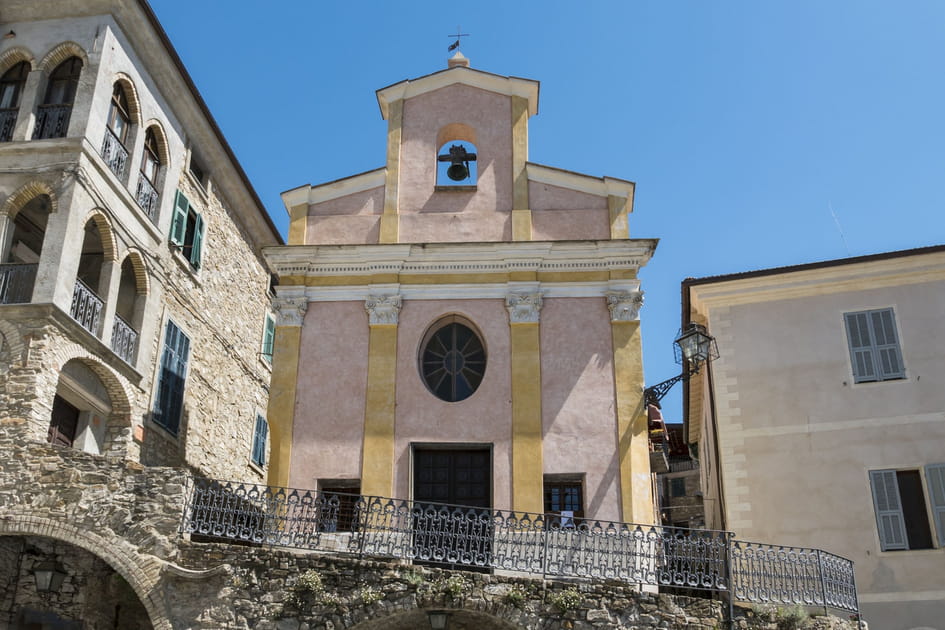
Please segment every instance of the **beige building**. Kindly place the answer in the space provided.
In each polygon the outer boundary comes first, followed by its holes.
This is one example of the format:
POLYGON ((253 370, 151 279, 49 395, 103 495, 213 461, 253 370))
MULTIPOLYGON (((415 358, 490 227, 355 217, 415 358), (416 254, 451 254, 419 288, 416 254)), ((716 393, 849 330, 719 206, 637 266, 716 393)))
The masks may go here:
POLYGON ((639 333, 640 285, 636 272, 650 259, 656 240, 629 238, 634 183, 551 168, 528 160, 528 121, 538 110, 539 82, 476 70, 458 53, 446 69, 377 90, 381 115, 388 122, 387 161, 384 167, 325 184, 295 188, 282 195, 291 219, 289 246, 265 250, 280 279, 271 419, 275 444, 269 484, 534 512, 570 512, 575 517, 654 523, 639 333))
POLYGON ((215 477, 262 480, 265 473, 265 423, 270 365, 263 348, 270 306, 268 270, 260 248, 280 243, 280 237, 146 2, 84 2, 77 6, 32 0, 4 2, 0 67, 0 417, 24 419, 34 439, 155 465, 185 465, 215 477))
POLYGON ((708 527, 730 529, 742 540, 776 540, 783 544, 819 548, 854 560, 861 608, 872 629, 899 630, 942 628, 945 617, 945 411, 945 333, 945 247, 941 246, 683 281, 683 323, 703 323, 717 340, 720 357, 687 384, 683 400, 689 443, 698 443, 708 527))

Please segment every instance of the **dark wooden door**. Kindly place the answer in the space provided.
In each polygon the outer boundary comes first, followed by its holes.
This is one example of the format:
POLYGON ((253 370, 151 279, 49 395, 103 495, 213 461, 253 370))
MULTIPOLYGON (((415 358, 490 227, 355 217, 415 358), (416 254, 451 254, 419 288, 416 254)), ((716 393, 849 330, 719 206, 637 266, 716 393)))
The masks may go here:
POLYGON ((48 442, 52 444, 67 446, 72 446, 75 438, 80 411, 57 394, 54 398, 51 420, 47 438, 48 442))
POLYGON ((440 566, 488 569, 491 565, 492 543, 491 494, 491 452, 487 449, 415 449, 414 454, 414 552, 418 561, 440 566))

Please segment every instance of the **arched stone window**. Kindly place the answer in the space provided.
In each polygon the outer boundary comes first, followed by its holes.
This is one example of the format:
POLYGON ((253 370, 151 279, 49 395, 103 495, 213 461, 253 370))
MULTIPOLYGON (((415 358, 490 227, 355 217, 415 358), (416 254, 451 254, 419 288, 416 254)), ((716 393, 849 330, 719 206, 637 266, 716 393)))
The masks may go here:
POLYGON ((419 366, 423 381, 432 394, 447 402, 456 402, 464 400, 473 394, 478 388, 484 375, 486 366, 486 351, 481 338, 470 322, 458 316, 449 316, 438 321, 428 330, 421 345, 419 366))
POLYGON ((43 248, 47 223, 52 204, 51 198, 45 194, 37 194, 17 210, 11 219, 9 215, 0 219, 7 222, 4 230, 3 257, 0 262, 0 304, 27 303, 31 301, 34 284, 40 258, 43 248))
POLYGON ((0 79, 0 142, 9 142, 12 138, 13 132, 18 116, 18 112, 24 84, 30 71, 30 64, 26 61, 21 61, 5 72, 0 79))
POLYGON ((61 370, 56 394, 53 401, 52 413, 47 438, 50 443, 72 447, 92 453, 100 454, 105 452, 109 420, 112 410, 112 402, 105 386, 100 378, 88 367, 79 360, 73 359, 65 364, 61 370))
POLYGON ((437 187, 454 187, 475 186, 478 179, 478 152, 476 147, 477 139, 476 130, 468 125, 461 123, 451 123, 441 128, 437 134, 437 174, 436 183, 437 187))
POLYGON ((141 328, 147 295, 146 287, 139 285, 138 275, 145 273, 143 269, 135 269, 144 266, 139 257, 135 260, 130 254, 124 260, 121 266, 118 294, 116 304, 111 344, 112 348, 124 361, 133 366, 135 362, 138 345, 139 332, 141 328))
POLYGON ((164 163, 161 157, 160 147, 156 131, 160 129, 153 125, 146 130, 145 139, 140 166, 140 173, 136 193, 136 199, 138 204, 152 220, 156 222, 160 200, 160 187, 163 173, 164 163))
POLYGON ((60 63, 49 76, 45 94, 42 104, 38 107, 36 125, 33 136, 34 139, 41 139, 65 137, 68 131, 68 126, 77 90, 79 77, 82 69, 82 61, 79 57, 73 56, 60 63))
POLYGON ((93 335, 99 336, 101 328, 101 317, 104 304, 101 287, 107 286, 107 279, 103 278, 105 252, 100 229, 94 217, 85 224, 82 250, 79 262, 70 315, 93 335))
POLYGON ((120 179, 124 181, 128 159, 127 143, 132 125, 127 95, 120 82, 115 82, 110 104, 106 131, 101 152, 103 158, 110 168, 120 179))

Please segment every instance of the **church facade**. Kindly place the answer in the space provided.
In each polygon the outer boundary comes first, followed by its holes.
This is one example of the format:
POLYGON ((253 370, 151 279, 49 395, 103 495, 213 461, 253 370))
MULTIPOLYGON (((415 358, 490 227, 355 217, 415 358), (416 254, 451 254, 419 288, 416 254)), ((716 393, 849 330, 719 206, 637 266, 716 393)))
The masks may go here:
POLYGON ((654 523, 639 325, 643 295, 637 273, 654 252, 656 240, 629 238, 628 218, 633 206, 634 183, 617 178, 589 176, 528 161, 528 121, 537 111, 539 82, 477 71, 458 53, 444 70, 377 90, 377 100, 388 127, 386 164, 380 168, 321 185, 300 187, 282 194, 291 221, 288 246, 265 248, 266 257, 279 276, 276 338, 269 419, 273 436, 269 484, 541 513, 640 523, 654 523))

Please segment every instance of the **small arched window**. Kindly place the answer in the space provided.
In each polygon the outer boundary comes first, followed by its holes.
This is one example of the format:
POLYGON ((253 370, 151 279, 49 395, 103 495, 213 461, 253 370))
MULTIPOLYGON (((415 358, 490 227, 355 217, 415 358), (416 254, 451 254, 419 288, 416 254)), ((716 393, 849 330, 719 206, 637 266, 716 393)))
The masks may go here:
POLYGON ((468 322, 458 317, 452 316, 437 322, 426 335, 421 348, 420 359, 420 369, 422 377, 429 391, 442 400, 449 402, 459 402, 469 397, 478 389, 484 375, 486 366, 486 351, 481 339, 468 322))
POLYGON ((12 138, 13 131, 18 115, 18 110, 23 87, 30 70, 29 62, 22 61, 11 68, 0 77, 0 142, 9 142, 12 138))
POLYGON ((78 86, 78 82, 82 67, 82 61, 77 57, 71 57, 57 66, 49 76, 45 97, 38 109, 36 127, 34 133, 34 139, 41 139, 65 137, 68 131, 68 125, 78 86))
POLYGON ((140 175, 137 187, 136 198, 139 205, 153 221, 156 217, 159 204, 159 178, 161 171, 161 163, 157 138, 153 130, 149 128, 146 132, 140 167, 140 175))
POLYGON ((126 95, 120 84, 116 83, 113 90, 108 119, 108 127, 115 136, 122 144, 126 143, 130 121, 128 102, 126 95))

